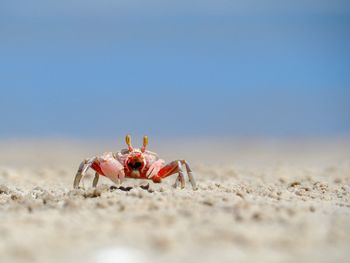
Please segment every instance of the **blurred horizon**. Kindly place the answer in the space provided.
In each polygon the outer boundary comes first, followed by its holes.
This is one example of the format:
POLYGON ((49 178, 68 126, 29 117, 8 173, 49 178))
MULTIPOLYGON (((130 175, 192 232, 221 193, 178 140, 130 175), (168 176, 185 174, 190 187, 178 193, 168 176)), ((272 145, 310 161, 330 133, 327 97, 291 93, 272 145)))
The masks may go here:
POLYGON ((253 0, 247 1, 207 0, 169 1, 101 1, 63 0, 58 2, 41 0, 25 2, 15 0, 0 2, 0 87, 1 91, 0 116, 0 138, 65 137, 72 138, 107 137, 124 136, 127 132, 139 137, 143 134, 164 137, 178 136, 183 137, 229 136, 242 137, 341 137, 350 135, 350 2, 341 0, 301 1, 253 0))

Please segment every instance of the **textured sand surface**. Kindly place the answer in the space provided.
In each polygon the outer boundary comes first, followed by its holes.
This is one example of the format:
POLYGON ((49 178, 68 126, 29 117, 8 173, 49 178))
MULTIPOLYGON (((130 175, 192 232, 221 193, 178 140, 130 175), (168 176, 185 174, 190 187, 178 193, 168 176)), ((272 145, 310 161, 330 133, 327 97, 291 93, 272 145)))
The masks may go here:
POLYGON ((168 161, 178 158, 187 158, 193 168, 200 189, 193 192, 189 184, 184 190, 171 188, 176 176, 170 177, 158 185, 151 184, 146 190, 139 187, 143 182, 132 180, 127 181, 122 185, 135 187, 128 191, 111 188, 112 182, 101 179, 97 189, 91 189, 92 173, 84 180, 85 190, 72 190, 73 178, 79 163, 85 157, 116 149, 121 145, 60 141, 10 141, 0 143, 0 248, 1 262, 97 262, 101 263, 120 262, 319 262, 350 262, 350 140, 278 141, 250 140, 235 140, 211 138, 172 142, 164 141, 151 143, 150 149, 157 152, 168 161))

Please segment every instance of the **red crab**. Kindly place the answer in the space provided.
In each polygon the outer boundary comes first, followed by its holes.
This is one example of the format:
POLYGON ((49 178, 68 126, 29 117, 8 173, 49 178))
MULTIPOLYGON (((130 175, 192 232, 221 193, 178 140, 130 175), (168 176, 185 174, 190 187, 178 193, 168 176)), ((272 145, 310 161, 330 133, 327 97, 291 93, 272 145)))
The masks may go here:
POLYGON ((146 147, 148 143, 148 136, 143 136, 143 146, 139 149, 133 148, 131 144, 131 138, 128 134, 125 139, 128 149, 124 149, 116 153, 109 152, 99 156, 86 159, 81 163, 75 177, 73 187, 78 188, 82 177, 83 177, 89 168, 91 168, 96 172, 93 182, 93 187, 96 187, 100 175, 105 176, 115 183, 120 184, 124 178, 143 179, 147 179, 151 180, 155 183, 160 183, 162 179, 177 173, 178 175, 174 185, 175 189, 180 184, 183 189, 185 186, 184 174, 182 169, 182 165, 185 165, 188 177, 194 191, 197 190, 196 183, 189 165, 185 160, 178 160, 165 164, 164 160, 160 159, 156 153, 146 150, 146 147))

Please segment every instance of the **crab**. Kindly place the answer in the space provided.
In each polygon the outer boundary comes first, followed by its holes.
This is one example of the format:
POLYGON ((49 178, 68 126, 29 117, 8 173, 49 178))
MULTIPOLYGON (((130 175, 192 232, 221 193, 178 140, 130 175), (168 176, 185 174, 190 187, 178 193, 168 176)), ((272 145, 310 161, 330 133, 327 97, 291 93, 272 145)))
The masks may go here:
POLYGON ((95 171, 95 176, 93 180, 92 186, 96 188, 100 176, 104 176, 108 178, 113 182, 119 185, 126 178, 149 180, 151 180, 155 183, 161 183, 162 179, 174 174, 178 174, 178 175, 173 186, 176 188, 180 185, 182 189, 185 187, 185 179, 182 167, 185 166, 188 178, 192 186, 193 190, 197 189, 196 183, 191 169, 186 160, 176 160, 166 164, 164 160, 159 158, 156 153, 146 150, 148 143, 148 136, 143 136, 143 144, 141 148, 134 148, 131 143, 131 135, 126 135, 125 140, 128 147, 127 149, 123 149, 119 152, 107 152, 100 156, 96 156, 91 158, 85 159, 80 165, 74 180, 73 187, 78 189, 81 180, 90 168, 95 171))

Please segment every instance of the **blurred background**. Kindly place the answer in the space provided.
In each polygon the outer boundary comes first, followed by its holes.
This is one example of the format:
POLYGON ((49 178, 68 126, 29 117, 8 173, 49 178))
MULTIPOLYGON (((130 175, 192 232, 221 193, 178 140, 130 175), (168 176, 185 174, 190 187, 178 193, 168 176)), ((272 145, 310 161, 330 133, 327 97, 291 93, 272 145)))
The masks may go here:
POLYGON ((90 1, 84 0, 38 1, 1 0, 0 5, 0 123, 0 138, 29 137, 109 138, 127 133, 156 135, 160 137, 177 136, 218 136, 297 137, 348 136, 350 131, 350 2, 346 0, 242 1, 231 0, 141 1, 112 0, 90 1))

